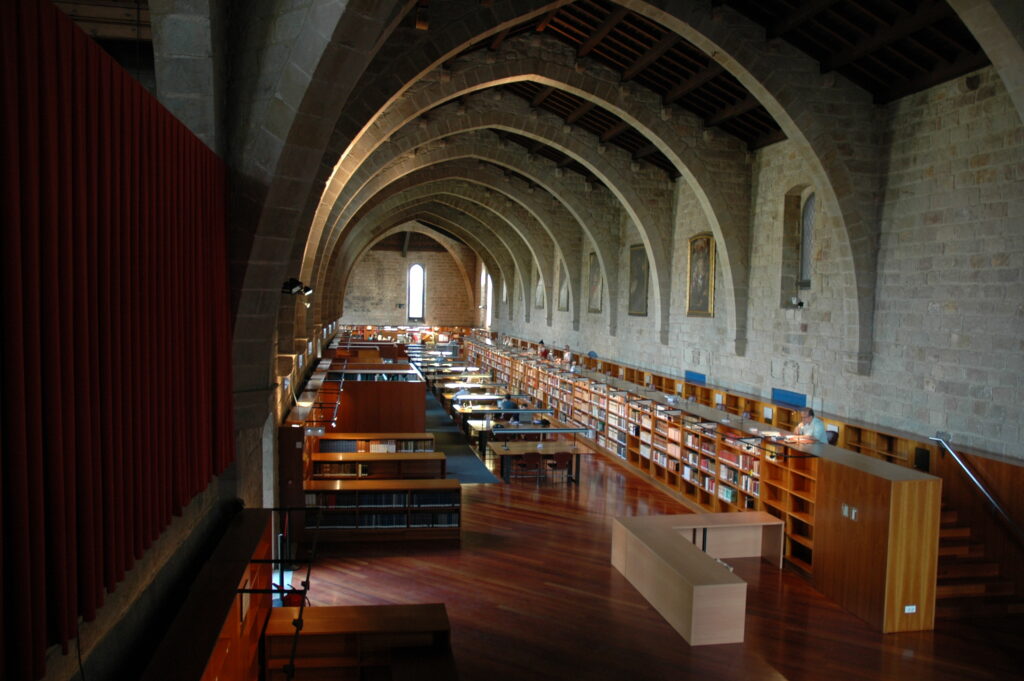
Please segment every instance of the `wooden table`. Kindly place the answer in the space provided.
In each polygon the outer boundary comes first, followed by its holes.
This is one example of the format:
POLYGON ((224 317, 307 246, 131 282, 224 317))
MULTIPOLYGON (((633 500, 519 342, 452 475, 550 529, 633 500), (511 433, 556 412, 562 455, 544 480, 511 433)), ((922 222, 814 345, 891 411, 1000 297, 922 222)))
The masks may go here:
POLYGON ((742 642, 744 637, 746 584, 719 559, 729 557, 760 556, 781 567, 783 522, 766 512, 737 512, 615 518, 613 522, 611 562, 691 646, 742 642))
POLYGON ((569 452, 573 454, 567 480, 578 485, 580 473, 580 457, 582 453, 573 441, 557 441, 535 442, 514 441, 501 443, 493 442, 488 446, 488 451, 494 456, 499 458, 501 478, 507 483, 510 479, 511 461, 528 453, 538 453, 545 456, 549 456, 559 452, 569 452))

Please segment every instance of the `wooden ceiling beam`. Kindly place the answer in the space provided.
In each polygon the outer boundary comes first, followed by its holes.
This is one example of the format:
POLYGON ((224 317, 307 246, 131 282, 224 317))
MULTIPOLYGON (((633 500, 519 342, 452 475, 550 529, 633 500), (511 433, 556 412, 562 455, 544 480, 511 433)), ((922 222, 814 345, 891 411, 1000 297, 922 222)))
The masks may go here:
POLYGON ((876 101, 882 105, 904 96, 952 79, 983 67, 989 64, 989 59, 982 51, 975 53, 965 53, 953 62, 945 64, 919 77, 907 80, 892 87, 876 97, 876 101))
POLYGON ((629 124, 625 121, 621 121, 605 131, 600 137, 600 141, 603 143, 610 142, 630 128, 629 124))
POLYGON ((560 9, 556 8, 548 12, 538 23, 535 30, 537 33, 545 31, 548 26, 559 10, 560 9))
POLYGON ((952 13, 952 10, 946 2, 938 1, 933 1, 917 9, 914 13, 907 17, 899 20, 894 24, 878 31, 872 36, 865 40, 860 41, 852 47, 835 54, 821 64, 822 73, 838 69, 871 53, 921 30, 952 13))
POLYGON ((797 28, 838 2, 838 0, 814 0, 801 6, 795 11, 784 17, 767 28, 766 36, 768 40, 776 39, 797 28))
POLYGON ((571 124, 575 123, 578 120, 585 115, 595 107, 594 103, 590 101, 583 101, 566 119, 566 123, 571 124))
POLYGON ((667 105, 674 102, 693 90, 703 85, 723 73, 724 69, 719 63, 715 62, 703 70, 696 73, 688 79, 680 82, 668 92, 664 96, 663 100, 667 105))
POLYGON ((659 41, 642 55, 634 61, 632 65, 622 74, 621 80, 624 82, 632 80, 642 71, 676 45, 681 39, 679 35, 669 30, 659 41))
POLYGON ((760 106, 759 100, 749 94, 747 97, 719 111, 705 121, 706 127, 715 127, 720 125, 725 122, 742 115, 760 106))
POLYGON ((510 32, 511 28, 506 28, 497 34, 493 39, 489 45, 489 49, 492 51, 496 51, 500 48, 504 41, 508 36, 510 32))
POLYGON ((782 130, 773 130, 773 131, 763 134, 751 142, 749 146, 752 150, 758 149, 773 143, 785 140, 787 137, 782 130))
POLYGON ((636 150, 633 154, 633 158, 637 160, 642 160, 650 156, 658 151, 658 147, 654 144, 649 142, 636 150))
POLYGON ((548 86, 540 89, 532 99, 530 102, 530 106, 535 108, 540 106, 556 89, 552 86, 548 86))
POLYGON ((579 48, 577 52, 578 57, 586 56, 590 52, 608 35, 626 15, 630 10, 619 6, 612 12, 611 12, 605 21, 579 48))

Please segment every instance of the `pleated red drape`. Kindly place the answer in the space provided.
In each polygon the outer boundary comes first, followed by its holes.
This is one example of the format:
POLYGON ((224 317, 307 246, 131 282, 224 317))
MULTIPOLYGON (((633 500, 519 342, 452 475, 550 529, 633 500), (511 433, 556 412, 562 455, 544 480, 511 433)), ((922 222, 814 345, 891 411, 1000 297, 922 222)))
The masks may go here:
POLYGON ((0 465, 0 676, 10 680, 42 677, 46 648, 75 638, 79 616, 89 621, 127 571, 182 508, 233 460, 229 301, 226 248, 225 165, 94 43, 47 1, 0 2, 0 49, 2 53, 2 247, 0 465))

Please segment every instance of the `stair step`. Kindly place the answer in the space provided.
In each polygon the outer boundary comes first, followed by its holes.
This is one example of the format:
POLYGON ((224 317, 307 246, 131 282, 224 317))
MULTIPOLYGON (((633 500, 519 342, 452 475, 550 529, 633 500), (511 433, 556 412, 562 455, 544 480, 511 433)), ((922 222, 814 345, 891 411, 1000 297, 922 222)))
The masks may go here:
POLYGON ((940 540, 954 538, 965 538, 971 536, 971 528, 967 526, 941 526, 939 535, 940 540))
POLYGON ((980 557, 984 555, 984 546, 971 541, 967 538, 955 537, 939 541, 938 553, 940 557, 947 556, 980 557))
POLYGON ((958 513, 955 509, 947 508, 943 508, 940 514, 940 521, 941 525, 948 525, 955 524, 958 519, 958 513))
POLYGON ((1024 614, 1024 599, 1001 596, 984 596, 976 597, 944 598, 936 601, 936 618, 953 619, 973 617, 992 617, 1006 615, 1017 615, 1024 614))
POLYGON ((990 579, 981 579, 974 577, 939 577, 936 592, 936 598, 941 599, 954 597, 977 596, 1011 595, 1014 591, 1014 586, 1012 582, 1006 580, 990 579))
POLYGON ((999 564, 990 560, 969 557, 949 556, 940 557, 938 568, 938 579, 958 577, 998 577, 1000 569, 999 564))

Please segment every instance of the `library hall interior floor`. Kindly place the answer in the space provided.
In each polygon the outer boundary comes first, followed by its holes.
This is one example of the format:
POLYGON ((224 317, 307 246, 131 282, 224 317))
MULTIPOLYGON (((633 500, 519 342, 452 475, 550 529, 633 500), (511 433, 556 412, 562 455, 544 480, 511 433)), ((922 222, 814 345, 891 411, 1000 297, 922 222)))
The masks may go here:
POLYGON ((616 516, 685 513, 685 507, 607 457, 584 456, 580 486, 554 482, 514 481, 510 484, 463 485, 461 544, 375 544, 323 546, 312 572, 310 598, 313 605, 445 603, 451 623, 453 653, 462 681, 587 680, 815 681, 820 680, 963 681, 1023 679, 1024 618, 938 620, 934 631, 883 635, 823 597, 790 566, 781 571, 754 558, 728 561, 748 584, 745 643, 690 647, 610 563, 611 521, 616 516))

